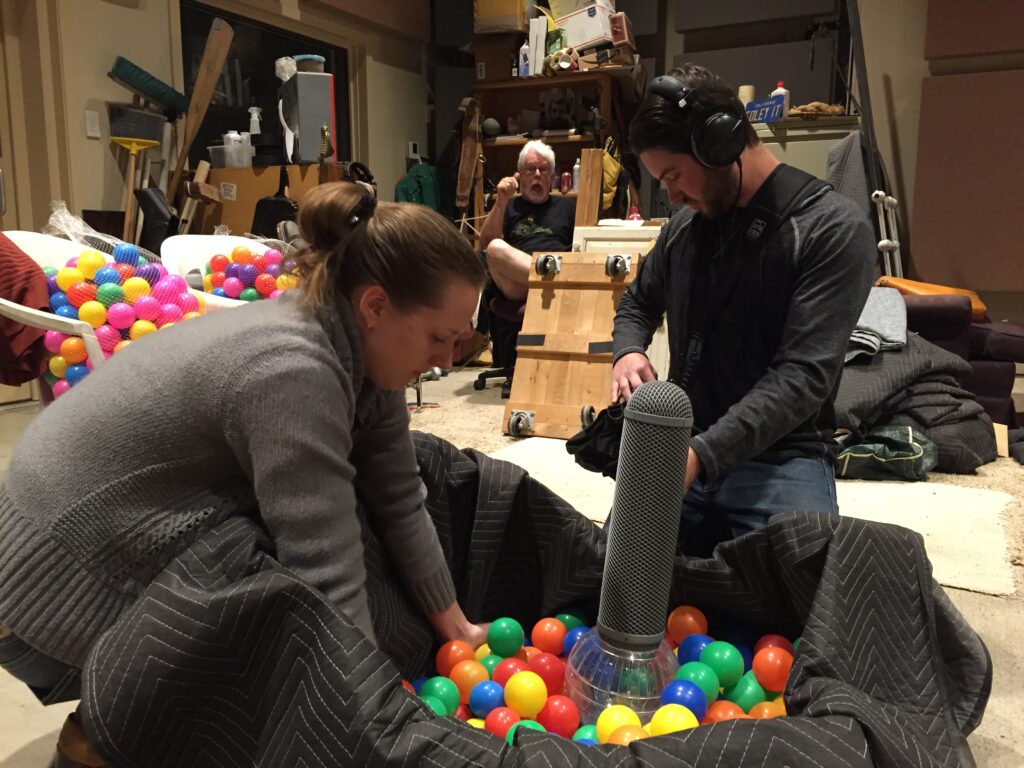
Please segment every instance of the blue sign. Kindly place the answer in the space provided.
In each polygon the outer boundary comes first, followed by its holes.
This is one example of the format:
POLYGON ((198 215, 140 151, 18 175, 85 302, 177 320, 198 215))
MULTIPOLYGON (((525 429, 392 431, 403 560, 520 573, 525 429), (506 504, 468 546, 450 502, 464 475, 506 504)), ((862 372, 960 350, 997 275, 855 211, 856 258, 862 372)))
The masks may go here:
POLYGON ((784 113, 785 105, 785 98, 782 94, 775 96, 750 102, 745 107, 748 120, 752 123, 774 123, 786 117, 784 113))

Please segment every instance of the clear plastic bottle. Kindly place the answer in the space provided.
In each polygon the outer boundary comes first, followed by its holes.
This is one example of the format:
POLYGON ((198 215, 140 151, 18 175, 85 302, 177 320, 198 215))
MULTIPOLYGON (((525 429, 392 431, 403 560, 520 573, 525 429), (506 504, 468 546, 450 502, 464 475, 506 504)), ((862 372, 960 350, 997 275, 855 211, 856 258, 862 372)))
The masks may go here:
POLYGON ((526 77, 530 75, 529 46, 525 41, 519 50, 519 77, 526 77))
POLYGON ((790 92, 784 86, 784 81, 777 81, 777 88, 771 92, 770 96, 774 97, 780 95, 784 96, 783 118, 788 117, 788 113, 790 108, 790 92))

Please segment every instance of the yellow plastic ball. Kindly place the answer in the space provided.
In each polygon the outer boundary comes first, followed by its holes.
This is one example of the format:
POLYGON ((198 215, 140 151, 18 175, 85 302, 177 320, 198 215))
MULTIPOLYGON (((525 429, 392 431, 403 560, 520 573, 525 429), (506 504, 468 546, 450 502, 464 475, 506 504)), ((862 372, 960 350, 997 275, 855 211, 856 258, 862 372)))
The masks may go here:
POLYGON ((68 366, 67 361, 61 355, 56 355, 51 357, 48 364, 49 370, 55 377, 62 379, 65 377, 68 366))
POLYGON ((484 643, 476 649, 475 653, 475 657, 478 661, 484 658, 486 656, 491 654, 490 649, 488 644, 484 643))
POLYGON ((136 320, 132 325, 129 332, 130 339, 134 341, 139 339, 156 331, 157 327, 154 323, 144 320, 136 320))
POLYGON ((633 741, 640 739, 646 738, 650 735, 645 731, 643 727, 634 725, 622 725, 610 735, 608 743, 618 745, 626 746, 633 741))
POLYGON ((128 278, 124 283, 122 287, 126 300, 129 304, 133 304, 139 297, 151 294, 151 287, 148 281, 141 277, 133 277, 128 278))
POLYGON ((81 270, 75 267, 64 267, 58 271, 56 280, 59 288, 65 293, 75 284, 85 281, 85 275, 81 270))
POLYGON ((604 709, 598 717, 596 724, 598 739, 599 743, 608 743, 612 734, 622 726, 631 725, 642 727, 639 716, 631 709, 623 705, 614 704, 604 709))
POLYGON ((511 676, 506 683, 504 692, 506 705, 514 710, 524 719, 534 719, 547 702, 548 693, 546 685, 539 675, 531 671, 521 671, 511 676))
POLYGON ((654 713, 650 725, 651 736, 658 736, 694 728, 699 725, 696 717, 689 709, 679 704, 668 704, 661 707, 654 713))
POLYGON ((79 308, 78 320, 79 319, 87 323, 93 328, 97 328, 105 323, 107 318, 107 309, 100 301, 86 301, 79 308))
POLYGON ((192 292, 192 295, 197 299, 199 306, 199 313, 202 314, 206 312, 206 302, 204 297, 201 293, 197 292, 192 292))
POLYGON ((82 252, 77 261, 77 267, 83 274, 85 278, 91 280, 99 269, 106 265, 106 258, 100 251, 89 249, 82 252))
POLYGON ((183 315, 183 320, 188 320, 196 318, 201 316, 201 313, 197 312, 188 312, 183 315))
POLYGON ((478 718, 471 718, 466 722, 470 725, 476 728, 481 729, 485 729, 485 720, 478 718))
POLYGON ((115 354, 119 352, 127 346, 131 344, 131 340, 123 340, 119 342, 114 346, 113 353, 115 354))
POLYGON ((209 292, 213 291, 212 275, 208 274, 203 276, 203 283, 204 291, 209 292))

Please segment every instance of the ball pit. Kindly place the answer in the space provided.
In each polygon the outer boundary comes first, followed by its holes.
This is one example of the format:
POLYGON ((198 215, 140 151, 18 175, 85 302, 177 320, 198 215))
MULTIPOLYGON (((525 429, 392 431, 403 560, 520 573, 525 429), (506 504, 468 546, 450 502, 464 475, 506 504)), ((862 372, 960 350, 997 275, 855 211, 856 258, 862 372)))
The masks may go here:
MULTIPOLYGON (((460 640, 443 644, 435 656, 437 676, 401 685, 416 692, 428 707, 440 716, 455 716, 512 743, 522 728, 542 731, 586 745, 627 745, 631 742, 737 719, 768 719, 787 715, 782 695, 793 665, 794 643, 781 635, 747 636, 724 622, 722 626, 737 642, 719 640, 702 611, 693 606, 678 606, 666 621, 666 640, 677 646, 666 651, 673 658, 693 658, 682 663, 672 678, 654 692, 660 696, 656 707, 646 715, 627 704, 628 695, 605 705, 590 717, 567 692, 567 658, 581 638, 592 636, 584 618, 571 613, 540 619, 527 633, 516 619, 502 616, 491 624, 486 643, 475 649, 460 640), (758 649, 751 663, 744 660, 752 647, 758 649), (522 645, 528 636, 535 645, 522 645), (750 647, 738 639, 750 640, 750 647)), ((658 684, 657 677, 638 667, 617 670, 616 674, 629 678, 618 689, 631 692, 658 684)))

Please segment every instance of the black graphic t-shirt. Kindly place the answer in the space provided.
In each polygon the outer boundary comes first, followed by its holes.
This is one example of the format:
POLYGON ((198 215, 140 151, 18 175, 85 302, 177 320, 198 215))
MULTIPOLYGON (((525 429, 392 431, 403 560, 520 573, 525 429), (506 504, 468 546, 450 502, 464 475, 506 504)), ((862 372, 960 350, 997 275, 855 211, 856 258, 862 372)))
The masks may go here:
POLYGON ((567 251, 571 250, 576 208, 575 199, 560 197, 550 197, 545 203, 538 205, 530 203, 521 197, 516 197, 511 200, 506 208, 503 231, 506 242, 528 254, 543 251, 567 251))

